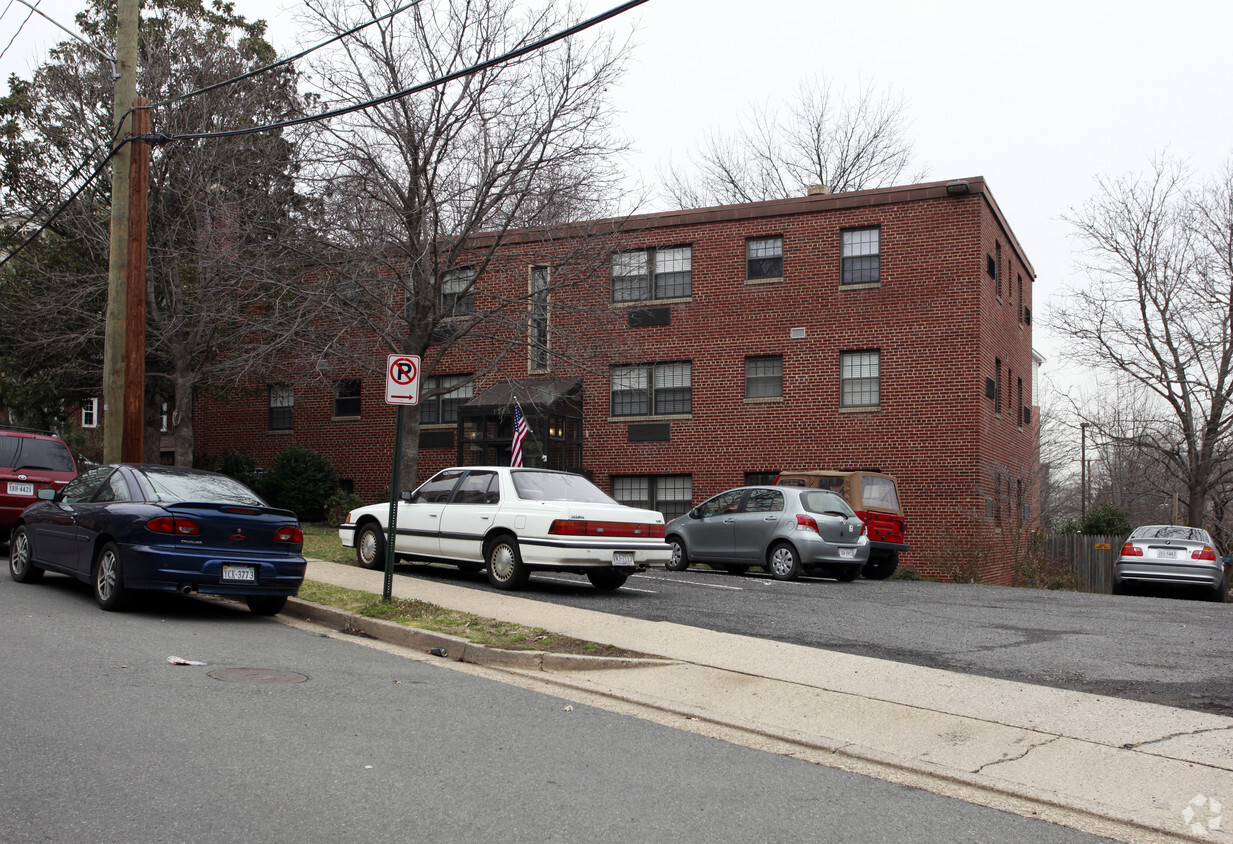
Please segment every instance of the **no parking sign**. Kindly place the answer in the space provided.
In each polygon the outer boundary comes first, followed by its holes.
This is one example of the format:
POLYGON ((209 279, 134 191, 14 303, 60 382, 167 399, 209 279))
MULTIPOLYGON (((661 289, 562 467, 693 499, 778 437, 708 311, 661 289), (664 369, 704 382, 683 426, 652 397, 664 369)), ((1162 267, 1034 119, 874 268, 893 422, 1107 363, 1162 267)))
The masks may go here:
POLYGON ((420 375, 420 356, 392 353, 387 359, 387 374, 385 396, 386 403, 398 405, 417 405, 418 395, 420 375))

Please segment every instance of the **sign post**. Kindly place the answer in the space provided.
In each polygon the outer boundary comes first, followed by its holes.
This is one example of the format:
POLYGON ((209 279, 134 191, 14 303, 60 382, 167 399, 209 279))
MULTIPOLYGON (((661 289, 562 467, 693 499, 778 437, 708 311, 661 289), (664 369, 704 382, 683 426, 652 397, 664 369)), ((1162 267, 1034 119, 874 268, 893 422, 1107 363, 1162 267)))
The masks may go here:
POLYGON ((417 404, 420 375, 420 358, 414 355, 392 354, 387 357, 387 374, 385 396, 386 403, 397 405, 394 448, 393 453, 391 488, 386 538, 386 553, 383 592, 383 602, 389 602, 392 598, 393 566, 396 557, 395 553, 398 507, 400 499, 400 473, 405 407, 417 404))

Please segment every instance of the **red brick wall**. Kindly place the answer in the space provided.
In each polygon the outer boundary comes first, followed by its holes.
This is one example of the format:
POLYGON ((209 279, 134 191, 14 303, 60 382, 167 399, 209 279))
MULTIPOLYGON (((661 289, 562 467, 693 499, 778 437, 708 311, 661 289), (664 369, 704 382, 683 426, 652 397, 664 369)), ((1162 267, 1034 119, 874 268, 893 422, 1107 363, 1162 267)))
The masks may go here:
MULTIPOLYGON (((555 366, 549 377, 580 376, 584 383, 584 466, 606 490, 613 475, 691 474, 694 502, 743 482, 745 473, 796 468, 875 468, 898 476, 912 550, 900 560, 928 576, 947 578, 973 573, 985 581, 1007 583, 1013 579, 1014 503, 1018 480, 1034 515, 1032 468, 1037 419, 1021 426, 1016 409, 1016 379, 1024 379, 1023 404, 1031 403, 1031 326, 1022 322, 1016 276, 1023 275, 1023 296, 1030 308, 1032 273, 981 181, 970 195, 953 197, 939 191, 845 194, 809 202, 749 206, 751 213, 659 215, 622 234, 619 248, 692 244, 692 298, 671 303, 671 325, 630 329, 627 312, 646 303, 609 306, 606 267, 594 286, 553 293, 553 338, 578 337, 594 348, 585 365, 555 366), (609 365, 691 360, 692 414, 659 419, 671 425, 671 442, 629 443, 629 420, 609 417, 609 365), (865 349, 880 350, 881 404, 876 411, 842 411, 839 406, 839 353, 865 349), (839 285, 841 229, 880 226, 881 285, 845 290, 839 285), (783 355, 784 400, 750 403, 744 399, 744 359, 750 355, 783 355), (745 283, 745 239, 765 235, 784 236, 784 279, 773 283, 745 283), (996 360, 1002 361, 1003 392, 999 408, 985 394, 985 378, 996 378, 996 360), (1001 243, 1002 300, 985 265, 1001 243), (986 517, 986 497, 1002 504, 992 518, 986 517), (571 304, 600 308, 600 314, 572 309, 571 304), (804 339, 790 339, 792 328, 805 328, 804 339)), ((244 447, 264 466, 291 439, 330 456, 365 500, 381 500, 388 490, 394 411, 383 404, 384 382, 365 375, 362 419, 332 422, 332 381, 306 380, 296 388, 294 435, 266 431, 266 389, 222 403, 203 398, 197 409, 199 452, 216 458, 224 447, 244 447)), ((483 289, 525 291, 528 263, 545 264, 545 244, 531 239, 503 250, 508 260, 484 277, 483 289)), ((447 353, 438 374, 472 373, 481 367, 483 348, 447 353)), ((420 480, 458 460, 451 448, 420 452, 420 480)), ((497 381, 526 377, 525 360, 478 382, 475 393, 497 381)))

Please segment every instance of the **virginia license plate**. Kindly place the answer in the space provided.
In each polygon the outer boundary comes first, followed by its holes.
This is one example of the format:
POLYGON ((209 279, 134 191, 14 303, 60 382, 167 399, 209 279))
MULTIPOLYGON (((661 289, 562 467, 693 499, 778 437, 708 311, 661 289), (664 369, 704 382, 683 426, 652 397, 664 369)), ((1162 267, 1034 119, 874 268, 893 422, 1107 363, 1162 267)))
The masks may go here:
POLYGON ((634 556, 634 552, 624 551, 614 551, 612 562, 614 566, 633 566, 635 563, 634 556))
POLYGON ((1179 553, 1177 549, 1157 549, 1157 557, 1161 559, 1176 559, 1179 557, 1179 553))
POLYGON ((10 482, 7 485, 7 492, 9 495, 22 496, 34 496, 34 483, 10 482))
POLYGON ((256 577, 255 567, 246 565, 224 564, 222 570, 222 580, 234 582, 256 582, 256 577))
POLYGON ((839 555, 841 559, 854 559, 855 555, 855 548, 839 548, 839 555))

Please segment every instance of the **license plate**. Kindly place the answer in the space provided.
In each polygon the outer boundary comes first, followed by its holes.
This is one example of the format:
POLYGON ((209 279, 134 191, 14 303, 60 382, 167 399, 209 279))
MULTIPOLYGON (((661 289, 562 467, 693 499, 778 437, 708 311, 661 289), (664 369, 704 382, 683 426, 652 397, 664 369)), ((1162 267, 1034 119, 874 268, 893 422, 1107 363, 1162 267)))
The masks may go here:
POLYGON ((634 552, 624 551, 614 551, 612 562, 614 566, 633 566, 635 563, 634 552))
POLYGON ((839 548, 839 555, 841 559, 854 559, 856 549, 852 548, 839 548))
POLYGON ((1177 549, 1157 549, 1157 557, 1161 559, 1178 559, 1179 553, 1177 549))
POLYGON ((21 496, 34 496, 34 483, 10 482, 7 485, 7 491, 8 495, 21 496))
POLYGON ((256 574, 255 567, 246 565, 238 565, 224 564, 222 570, 222 580, 236 582, 256 582, 256 574))

